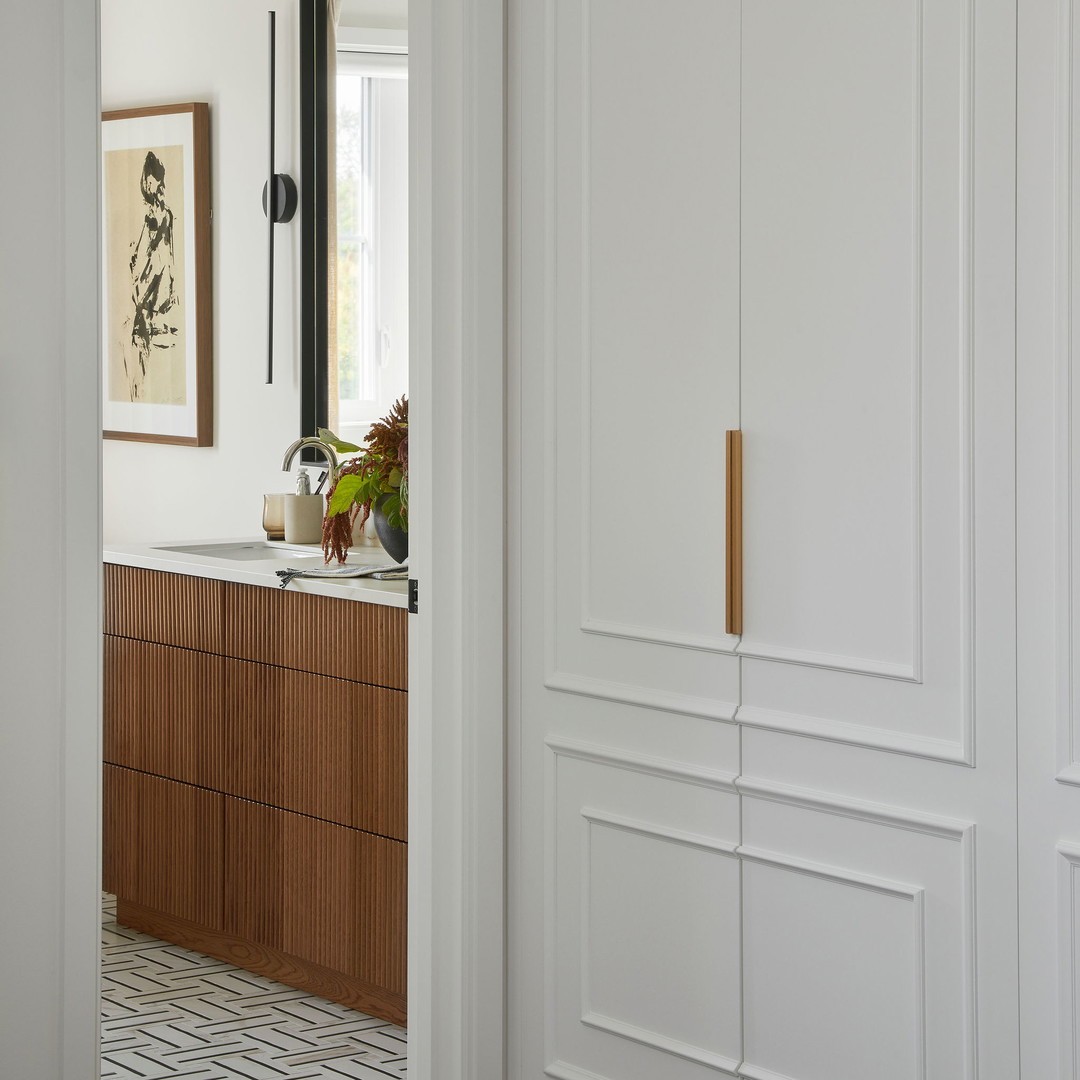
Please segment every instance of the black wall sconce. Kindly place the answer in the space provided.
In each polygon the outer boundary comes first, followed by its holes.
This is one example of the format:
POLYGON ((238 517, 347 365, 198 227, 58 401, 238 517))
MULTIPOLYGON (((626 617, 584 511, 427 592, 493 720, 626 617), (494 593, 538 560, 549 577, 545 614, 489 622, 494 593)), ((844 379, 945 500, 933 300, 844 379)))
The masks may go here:
POLYGON ((276 12, 272 10, 268 12, 269 22, 269 160, 268 179, 263 188, 262 205, 268 221, 268 299, 267 322, 267 384, 273 383, 274 339, 275 227, 279 223, 288 223, 296 213, 298 202, 298 190, 295 182, 289 175, 276 172, 276 12))

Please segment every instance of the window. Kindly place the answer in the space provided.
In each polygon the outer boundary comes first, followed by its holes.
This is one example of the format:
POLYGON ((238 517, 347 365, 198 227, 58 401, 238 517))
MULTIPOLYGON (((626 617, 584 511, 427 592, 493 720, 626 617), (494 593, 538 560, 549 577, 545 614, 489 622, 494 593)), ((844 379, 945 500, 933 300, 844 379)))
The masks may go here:
POLYGON ((360 443, 372 422, 385 415, 393 401, 408 392, 408 102, 407 59, 404 54, 338 52, 337 105, 337 249, 336 294, 337 418, 332 422, 341 438, 360 443))

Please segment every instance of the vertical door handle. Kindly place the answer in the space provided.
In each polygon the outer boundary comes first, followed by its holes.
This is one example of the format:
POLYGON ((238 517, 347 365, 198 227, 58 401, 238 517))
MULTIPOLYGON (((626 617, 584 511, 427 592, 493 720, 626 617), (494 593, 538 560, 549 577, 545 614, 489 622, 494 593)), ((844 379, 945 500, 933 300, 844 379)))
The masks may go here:
POLYGON ((726 633, 737 636, 743 632, 743 537, 742 504, 742 430, 728 430, 726 434, 726 633))

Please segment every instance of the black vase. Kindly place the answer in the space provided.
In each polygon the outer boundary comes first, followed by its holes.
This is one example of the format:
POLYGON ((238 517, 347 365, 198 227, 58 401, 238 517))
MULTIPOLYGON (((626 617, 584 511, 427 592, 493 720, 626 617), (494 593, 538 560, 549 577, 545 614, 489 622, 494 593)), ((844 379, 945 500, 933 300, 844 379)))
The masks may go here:
POLYGON ((376 533, 385 551, 397 563, 404 563, 408 556, 408 531, 390 526, 385 515, 382 510, 382 504, 386 496, 381 496, 372 507, 372 516, 374 521, 376 533))

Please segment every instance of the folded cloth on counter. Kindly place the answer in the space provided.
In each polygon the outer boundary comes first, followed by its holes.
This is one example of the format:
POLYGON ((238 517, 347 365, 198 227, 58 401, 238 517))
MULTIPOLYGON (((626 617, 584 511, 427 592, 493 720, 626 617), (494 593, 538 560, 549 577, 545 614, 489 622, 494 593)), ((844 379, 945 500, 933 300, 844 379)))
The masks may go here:
POLYGON ((332 568, 320 568, 298 569, 289 568, 274 571, 281 580, 280 587, 285 588, 294 577, 305 577, 327 579, 334 579, 367 577, 378 580, 408 580, 408 564, 393 564, 381 566, 350 565, 332 568))

